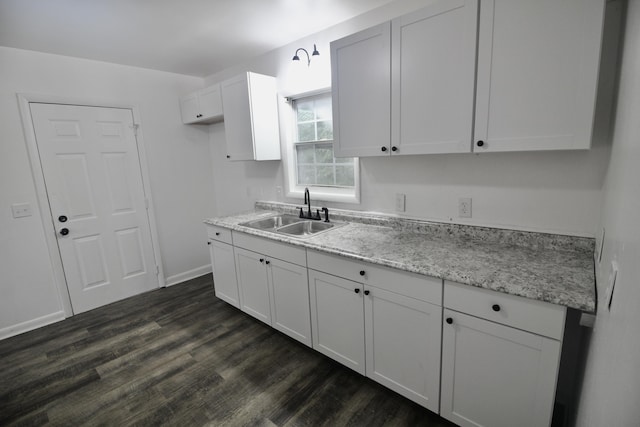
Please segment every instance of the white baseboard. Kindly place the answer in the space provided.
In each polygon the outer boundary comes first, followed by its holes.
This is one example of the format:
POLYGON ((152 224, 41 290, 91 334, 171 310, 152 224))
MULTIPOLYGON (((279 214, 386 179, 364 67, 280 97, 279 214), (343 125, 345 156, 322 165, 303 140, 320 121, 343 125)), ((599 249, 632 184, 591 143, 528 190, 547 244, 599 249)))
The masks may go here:
POLYGON ((4 339, 30 331, 65 319, 65 315, 63 311, 52 313, 38 318, 0 329, 0 340, 4 339))
POLYGON ((166 287, 170 286, 207 274, 212 272, 212 268, 211 264, 208 264, 176 275, 170 276, 166 278, 166 287))

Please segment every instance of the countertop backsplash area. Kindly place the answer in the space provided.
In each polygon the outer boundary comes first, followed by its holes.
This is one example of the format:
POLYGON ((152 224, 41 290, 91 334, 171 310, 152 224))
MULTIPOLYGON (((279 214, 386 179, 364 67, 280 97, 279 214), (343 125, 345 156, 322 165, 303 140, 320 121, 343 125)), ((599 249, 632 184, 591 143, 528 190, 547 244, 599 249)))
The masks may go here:
MULTIPOLYGON (((395 229, 450 238, 471 239, 494 243, 509 244, 536 249, 565 250, 573 250, 593 254, 595 247, 595 239, 593 238, 496 228, 437 222, 391 216, 386 214, 336 209, 330 209, 330 218, 338 221, 353 222, 390 227, 395 229)), ((257 201, 255 205, 255 210, 265 210, 297 215, 301 206, 277 202, 257 201)))
POLYGON ((337 230, 301 238, 244 227, 241 223, 279 213, 298 214, 299 205, 260 201, 255 204, 255 210, 225 217, 206 219, 205 223, 333 254, 478 287, 591 312, 596 311, 593 263, 594 239, 589 238, 431 222, 400 218, 382 214, 334 209, 330 210, 330 219, 349 223, 337 230))

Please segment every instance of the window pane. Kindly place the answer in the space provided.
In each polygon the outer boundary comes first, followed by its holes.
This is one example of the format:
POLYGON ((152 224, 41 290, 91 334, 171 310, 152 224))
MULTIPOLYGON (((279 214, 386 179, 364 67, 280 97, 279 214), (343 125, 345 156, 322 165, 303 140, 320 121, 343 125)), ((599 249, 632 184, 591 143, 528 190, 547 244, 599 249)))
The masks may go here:
POLYGON ((315 103, 316 112, 316 116, 317 120, 332 120, 332 113, 331 98, 327 96, 323 98, 317 99, 315 103))
POLYGON ((296 155, 298 164, 311 164, 315 163, 314 154, 314 144, 300 144, 296 146, 296 155))
POLYGON ((304 124, 298 124, 298 142, 312 141, 316 141, 315 132, 315 123, 308 123, 304 124))
POLYGON ((334 178, 334 166, 317 166, 317 185, 335 185, 334 178))
POLYGON ((325 186, 354 187, 356 182, 354 174, 356 167, 354 158, 334 158, 333 143, 332 113, 331 109, 332 105, 330 93, 321 95, 295 100, 295 112, 297 139, 294 144, 295 158, 295 172, 298 186, 325 186))
POLYGON ((296 101, 297 111, 297 121, 299 122, 310 121, 314 120, 314 111, 313 107, 314 103, 313 101, 296 101))
POLYGON ((316 184, 315 173, 315 166, 298 166, 298 185, 311 185, 316 184))
POLYGON ((336 165, 336 185, 353 187, 355 185, 354 178, 354 169, 353 165, 336 165))
POLYGON ((332 131, 332 122, 328 121, 319 121, 318 123, 317 121, 318 140, 326 140, 331 139, 333 138, 332 131))
POLYGON ((325 163, 332 164, 333 162, 333 149, 331 144, 315 144, 316 150, 315 149, 316 158, 316 163, 327 164, 325 163))

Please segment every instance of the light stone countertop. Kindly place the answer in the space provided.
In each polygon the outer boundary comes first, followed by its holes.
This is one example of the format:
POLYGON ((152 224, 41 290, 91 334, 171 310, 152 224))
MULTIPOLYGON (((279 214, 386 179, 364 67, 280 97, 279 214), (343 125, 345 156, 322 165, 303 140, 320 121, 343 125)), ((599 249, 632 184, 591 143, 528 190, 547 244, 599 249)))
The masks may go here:
POLYGON ((332 221, 359 220, 366 222, 349 222, 338 229, 302 238, 248 228, 238 224, 284 212, 295 213, 293 205, 258 202, 254 211, 230 216, 206 219, 205 223, 345 257, 514 295, 569 307, 588 312, 595 312, 595 292, 593 250, 594 240, 586 238, 445 224, 413 220, 404 220, 383 215, 346 211, 332 211, 332 221))

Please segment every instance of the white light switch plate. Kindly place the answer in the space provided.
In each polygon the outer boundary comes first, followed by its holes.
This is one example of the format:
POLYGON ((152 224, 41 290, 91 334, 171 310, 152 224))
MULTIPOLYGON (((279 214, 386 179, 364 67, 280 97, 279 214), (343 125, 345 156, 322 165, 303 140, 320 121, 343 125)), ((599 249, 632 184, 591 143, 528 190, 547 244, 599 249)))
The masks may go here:
POLYGON ((405 212, 406 208, 406 195, 401 193, 396 193, 395 206, 397 212, 405 212))
POLYGON ((12 210, 13 218, 18 218, 31 216, 32 212, 30 204, 26 203, 22 203, 18 204, 14 204, 11 206, 12 210))

